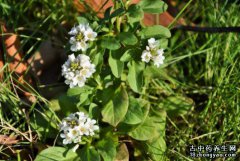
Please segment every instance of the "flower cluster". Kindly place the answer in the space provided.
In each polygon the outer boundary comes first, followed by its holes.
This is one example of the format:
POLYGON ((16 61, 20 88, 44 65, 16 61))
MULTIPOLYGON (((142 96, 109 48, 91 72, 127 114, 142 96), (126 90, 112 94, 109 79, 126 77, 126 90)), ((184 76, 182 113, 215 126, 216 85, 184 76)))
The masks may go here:
POLYGON ((68 56, 68 60, 63 64, 62 69, 62 75, 66 78, 65 83, 71 87, 69 88, 72 88, 76 86, 82 87, 84 86, 87 79, 88 78, 92 76, 92 75, 95 71, 95 65, 93 64, 91 64, 89 56, 88 56, 81 54, 79 54, 76 58, 74 54, 72 54, 68 56))
POLYGON ((148 46, 146 46, 146 50, 143 51, 141 56, 142 60, 142 61, 147 63, 150 62, 151 59, 158 68, 162 63, 163 65, 163 62, 165 58, 163 55, 164 53, 163 49, 159 49, 159 41, 157 41, 153 38, 149 38, 151 39, 148 39, 148 46))
MULTIPOLYGON (((63 144, 81 143, 82 142, 84 137, 87 137, 94 136, 96 131, 99 130, 99 126, 97 125, 96 124, 96 120, 90 118, 82 112, 78 112, 71 114, 67 117, 63 119, 62 123, 60 125, 60 131, 64 132, 60 134, 60 137, 63 138, 63 144)), ((77 145, 76 149, 78 147, 77 145)))
POLYGON ((69 31, 69 35, 71 35, 70 41, 69 41, 71 45, 71 51, 75 52, 78 51, 83 50, 81 51, 86 51, 88 47, 88 43, 89 41, 93 41, 96 37, 97 35, 97 33, 93 31, 91 27, 87 24, 80 24, 77 26, 72 28, 70 32, 69 31))

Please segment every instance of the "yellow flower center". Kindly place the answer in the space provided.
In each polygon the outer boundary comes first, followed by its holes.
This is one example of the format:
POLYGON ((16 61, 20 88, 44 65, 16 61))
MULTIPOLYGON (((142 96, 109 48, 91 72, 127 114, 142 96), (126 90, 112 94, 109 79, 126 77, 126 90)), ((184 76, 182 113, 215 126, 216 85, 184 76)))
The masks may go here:
POLYGON ((74 71, 78 69, 80 67, 79 63, 76 62, 72 62, 70 65, 70 69, 74 71))
POLYGON ((72 134, 75 135, 77 134, 77 131, 76 130, 72 130, 72 134))
POLYGON ((68 125, 72 128, 77 125, 77 124, 76 120, 70 120, 72 121, 67 121, 68 125))
POLYGON ((152 56, 157 56, 158 54, 157 55, 157 50, 150 50, 152 56))
POLYGON ((84 37, 83 33, 79 32, 76 36, 75 38, 77 41, 81 41, 84 37))

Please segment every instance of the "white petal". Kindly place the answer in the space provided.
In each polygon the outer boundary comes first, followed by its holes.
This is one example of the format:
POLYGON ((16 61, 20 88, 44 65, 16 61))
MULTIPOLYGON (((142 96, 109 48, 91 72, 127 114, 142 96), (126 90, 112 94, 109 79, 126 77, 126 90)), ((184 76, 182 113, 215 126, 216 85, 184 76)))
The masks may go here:
POLYGON ((77 144, 73 147, 72 151, 75 152, 77 152, 75 151, 79 148, 79 144, 77 144))
POLYGON ((78 87, 82 87, 86 84, 85 83, 84 81, 80 81, 77 83, 78 87))
POLYGON ((86 43, 83 41, 80 42, 81 49, 82 51, 86 51, 88 47, 86 43))
POLYGON ((148 44, 152 44, 155 43, 156 39, 155 41, 155 38, 152 38, 148 39, 148 44))
POLYGON ((151 60, 152 56, 150 52, 146 50, 144 50, 141 56, 142 61, 147 63, 151 60))
POLYGON ((66 139, 63 139, 63 144, 65 145, 70 143, 70 141, 66 139))
POLYGON ((69 86, 71 88, 75 87, 76 86, 72 83, 70 83, 69 86))
POLYGON ((150 51, 150 47, 148 46, 146 46, 146 50, 150 51))
POLYGON ((164 50, 162 49, 158 49, 157 52, 157 54, 162 55, 164 54, 164 50))
POLYGON ((74 61, 75 60, 75 56, 76 55, 72 54, 68 56, 68 58, 70 61, 74 61))
POLYGON ((75 43, 71 45, 70 50, 74 52, 78 50, 77 48, 77 44, 75 43))
POLYGON ((159 56, 155 56, 153 60, 154 61, 154 65, 158 67, 164 63, 163 60, 164 62, 165 57, 162 55, 157 55, 159 56))
POLYGON ((84 34, 85 36, 85 40, 88 41, 88 40, 93 41, 97 35, 97 33, 95 32, 90 28, 87 30, 86 31, 84 34))
POLYGON ((70 44, 72 44, 76 43, 76 41, 75 37, 71 37, 69 41, 70 44))
POLYGON ((66 135, 62 133, 60 135, 61 138, 66 138, 66 135))
POLYGON ((148 40, 148 44, 151 49, 155 49, 159 46, 158 45, 159 42, 154 39, 156 38, 151 38, 148 40))
POLYGON ((77 34, 77 30, 76 27, 73 27, 68 34, 71 35, 76 35, 77 34))
POLYGON ((98 125, 94 125, 93 128, 95 130, 99 130, 99 126, 98 125))
POLYGON ((85 31, 85 26, 82 24, 78 24, 80 25, 76 26, 77 31, 80 32, 85 31))

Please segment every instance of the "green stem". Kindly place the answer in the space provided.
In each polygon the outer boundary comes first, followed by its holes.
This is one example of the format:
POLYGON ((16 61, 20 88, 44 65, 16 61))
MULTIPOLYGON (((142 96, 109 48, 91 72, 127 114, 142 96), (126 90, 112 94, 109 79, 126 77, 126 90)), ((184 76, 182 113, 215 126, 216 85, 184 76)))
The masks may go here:
POLYGON ((180 17, 182 14, 190 4, 193 0, 190 0, 184 7, 180 12, 171 23, 172 24, 168 25, 168 28, 171 29, 176 22, 180 17))

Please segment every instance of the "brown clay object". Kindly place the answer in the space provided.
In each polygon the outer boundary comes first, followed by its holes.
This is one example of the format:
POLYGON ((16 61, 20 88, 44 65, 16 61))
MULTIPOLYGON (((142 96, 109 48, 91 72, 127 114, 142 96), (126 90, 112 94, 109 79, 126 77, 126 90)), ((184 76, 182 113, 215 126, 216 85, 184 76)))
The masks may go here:
MULTIPOLYGON (((150 26, 158 23, 166 27, 173 22, 174 18, 168 11, 166 11, 158 16, 155 14, 145 14, 144 17, 144 23, 146 26, 150 26)), ((111 6, 113 6, 113 2, 110 0, 109 0, 105 6, 101 9, 101 6, 108 0, 88 0, 84 1, 86 2, 88 6, 92 7, 92 8, 96 13, 97 11, 97 15, 102 18, 104 15, 104 11, 111 6)), ((83 7, 85 6, 77 0, 73 0, 73 2, 75 5, 76 9, 80 12, 84 12, 87 10, 83 7)), ((171 13, 173 13, 175 12, 174 7, 171 6, 171 0, 169 0, 167 1, 170 7, 171 13)), ((177 21, 177 24, 184 24, 184 20, 182 19, 181 19, 177 21)), ((135 4, 141 1, 139 0, 132 0, 131 3, 134 4, 135 4)))
MULTIPOLYGON (((6 55, 6 59, 5 61, 9 63, 9 69, 10 71, 14 71, 14 74, 17 75, 18 81, 20 82, 19 87, 22 86, 26 85, 25 84, 26 79, 29 84, 33 83, 32 82, 30 78, 26 76, 24 76, 27 69, 27 65, 26 63, 22 61, 23 56, 21 52, 19 51, 20 47, 20 42, 18 37, 17 34, 16 34, 8 29, 7 28, 5 24, 1 23, 1 30, 4 34, 4 36, 0 37, 3 43, 2 45, 2 49, 0 51, 0 66, 2 70, 2 68, 4 64, 3 59, 3 51, 4 53, 3 46, 5 49, 6 55)), ((29 101, 35 101, 35 99, 32 95, 32 94, 22 89, 19 92, 28 98, 29 101)), ((3 76, 3 73, 0 73, 1 77, 3 76)))

